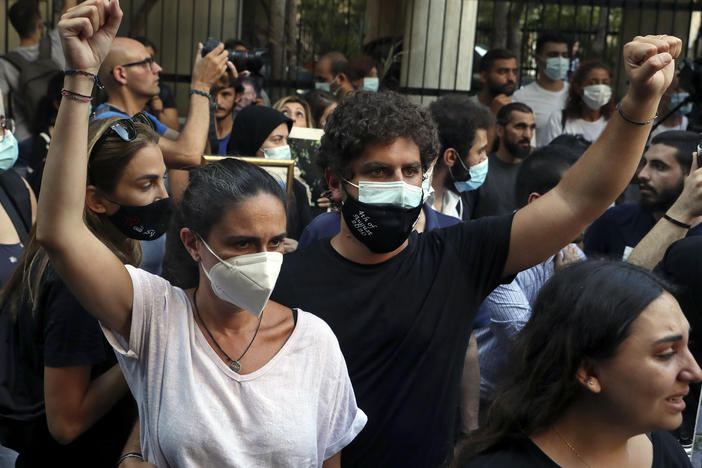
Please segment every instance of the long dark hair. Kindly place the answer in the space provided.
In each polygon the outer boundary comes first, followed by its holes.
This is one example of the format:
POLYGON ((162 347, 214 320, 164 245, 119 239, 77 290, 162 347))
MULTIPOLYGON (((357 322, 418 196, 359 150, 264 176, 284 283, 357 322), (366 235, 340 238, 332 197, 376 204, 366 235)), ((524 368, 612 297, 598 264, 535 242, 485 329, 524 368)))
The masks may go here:
POLYGON ((486 425, 467 441, 456 460, 458 464, 511 438, 526 438, 550 427, 579 396, 583 390, 575 375, 584 359, 604 360, 615 355, 619 346, 629 335, 631 324, 649 304, 670 288, 665 282, 649 271, 628 263, 605 261, 585 261, 570 266, 556 273, 542 288, 534 306, 531 318, 515 342, 494 401, 488 411, 486 425))
MULTIPOLYGON (((141 123, 135 123, 138 134, 134 140, 126 142, 116 136, 107 136, 97 152, 91 151, 99 138, 111 124, 120 119, 116 117, 96 120, 90 123, 88 135, 88 151, 90 155, 88 165, 88 182, 107 194, 112 194, 125 169, 137 151, 150 144, 157 144, 159 138, 149 126, 141 123)), ((0 293, 0 303, 7 305, 14 320, 24 300, 32 303, 32 312, 36 311, 40 290, 41 281, 49 263, 48 255, 36 240, 35 229, 32 229, 27 238, 22 257, 10 278, 0 293)), ((95 213, 86 206, 84 210, 84 221, 93 234, 109 248, 122 262, 137 265, 141 263, 141 250, 138 242, 123 235, 109 220, 105 214, 95 213)))
MULTIPOLYGON (((566 119, 577 119, 582 117, 584 109, 586 105, 582 98, 581 93, 583 88, 583 84, 590 71, 597 69, 603 69, 611 76, 611 72, 607 66, 601 62, 592 60, 584 62, 579 66, 570 78, 570 85, 568 91, 568 95, 563 112, 566 119)), ((608 103, 600 108, 601 112, 605 119, 609 119, 615 109, 614 96, 608 103)))
POLYGON ((281 204, 285 207, 285 193, 277 181, 267 172, 256 165, 233 158, 227 158, 190 171, 189 184, 176 211, 167 239, 167 256, 171 258, 164 264, 163 276, 173 284, 185 289, 197 286, 199 277, 198 265, 191 257, 182 244, 179 233, 184 226, 207 239, 213 226, 218 223, 227 210, 245 200, 261 193, 273 195, 280 200, 281 204))

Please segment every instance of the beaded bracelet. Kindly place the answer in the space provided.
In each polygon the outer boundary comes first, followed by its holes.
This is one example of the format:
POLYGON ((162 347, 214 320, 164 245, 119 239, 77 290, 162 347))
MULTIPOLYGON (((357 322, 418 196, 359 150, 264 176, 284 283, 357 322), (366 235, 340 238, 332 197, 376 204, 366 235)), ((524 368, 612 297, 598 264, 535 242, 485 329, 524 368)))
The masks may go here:
POLYGON ((143 456, 141 453, 135 452, 129 452, 127 453, 122 455, 119 459, 116 465, 118 468, 126 459, 131 458, 138 458, 139 460, 144 461, 143 456))
POLYGON ((196 94, 207 98, 210 102, 210 103, 214 102, 211 94, 200 90, 195 89, 191 89, 189 92, 189 96, 190 95, 196 94))
POLYGON ((85 95, 71 91, 66 89, 62 89, 61 94, 63 96, 76 101, 88 103, 92 101, 93 97, 85 95))
POLYGON ((657 117, 658 119, 658 113, 656 113, 654 117, 646 121, 640 122, 642 121, 636 121, 625 115, 621 108, 621 102, 616 105, 616 108, 621 117, 626 121, 632 124, 642 126, 650 124, 654 122, 657 117))
POLYGON ((100 89, 105 89, 98 76, 98 75, 82 70, 69 69, 64 71, 64 75, 68 76, 77 74, 78 75, 89 77, 94 80, 96 86, 100 89))

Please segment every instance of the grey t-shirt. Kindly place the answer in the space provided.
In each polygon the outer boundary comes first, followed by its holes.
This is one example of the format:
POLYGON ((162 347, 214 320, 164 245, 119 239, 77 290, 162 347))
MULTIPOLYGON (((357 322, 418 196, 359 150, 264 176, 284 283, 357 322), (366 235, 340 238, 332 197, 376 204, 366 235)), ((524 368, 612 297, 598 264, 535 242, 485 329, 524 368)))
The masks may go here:
MULTIPOLYGON (((19 75, 19 70, 6 60, 0 59, 0 90, 3 96, 7 96, 10 90, 16 90, 18 85, 19 75)), ((16 125, 15 136, 18 141, 31 137, 30 125, 20 105, 16 105, 12 107, 14 113, 13 117, 16 125)), ((65 69, 65 61, 59 34, 56 28, 49 33, 51 40, 51 56, 53 61, 57 64, 60 69, 65 69)), ((35 61, 39 56, 39 43, 30 46, 18 47, 15 51, 22 55, 27 61, 35 61)))
POLYGON ((476 190, 464 197, 464 219, 474 219, 486 216, 509 214, 518 208, 515 198, 515 183, 520 164, 511 164, 503 162, 493 153, 488 156, 488 173, 485 182, 476 190))

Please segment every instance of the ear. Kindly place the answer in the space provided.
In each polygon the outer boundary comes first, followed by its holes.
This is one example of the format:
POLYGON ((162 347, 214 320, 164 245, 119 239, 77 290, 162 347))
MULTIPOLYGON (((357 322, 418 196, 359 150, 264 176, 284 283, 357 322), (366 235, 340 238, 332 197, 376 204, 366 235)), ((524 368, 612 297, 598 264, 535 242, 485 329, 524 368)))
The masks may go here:
POLYGON ((591 392, 595 394, 599 394, 602 389, 599 380, 595 374, 593 366, 586 360, 584 360, 576 372, 576 378, 579 383, 586 389, 591 392))
POLYGON ((325 169, 324 174, 325 179, 329 188, 332 194, 331 197, 333 201, 339 202, 343 200, 343 191, 341 186, 342 182, 340 178, 336 175, 332 173, 329 169, 325 169))
POLYGON ((198 250, 198 246, 199 240, 197 235, 187 227, 185 227, 180 230, 180 237, 181 241, 193 260, 198 263, 202 260, 198 250))
POLYGON ((541 194, 540 194, 536 192, 529 193, 527 205, 533 202, 535 200, 541 197, 541 194))
POLYGON ((480 71, 480 77, 482 82, 485 83, 487 82, 487 73, 486 71, 482 71, 481 73, 480 71))
POLYGON ((88 185, 86 188, 86 193, 85 202, 87 207, 92 211, 96 213, 107 213, 108 209, 108 206, 104 197, 100 191, 93 185, 88 185))
POLYGON ((503 137, 504 133, 504 128, 503 126, 499 124, 495 124, 493 127, 495 132, 495 135, 499 138, 501 139, 503 137))
POLYGON ((127 80, 126 69, 123 67, 119 66, 115 66, 111 71, 113 77, 116 82, 125 85, 127 84, 127 80))
POLYGON ((447 148, 444 152, 442 156, 445 164, 447 165, 445 166, 451 167, 456 163, 457 157, 457 153, 455 149, 453 148, 447 148))

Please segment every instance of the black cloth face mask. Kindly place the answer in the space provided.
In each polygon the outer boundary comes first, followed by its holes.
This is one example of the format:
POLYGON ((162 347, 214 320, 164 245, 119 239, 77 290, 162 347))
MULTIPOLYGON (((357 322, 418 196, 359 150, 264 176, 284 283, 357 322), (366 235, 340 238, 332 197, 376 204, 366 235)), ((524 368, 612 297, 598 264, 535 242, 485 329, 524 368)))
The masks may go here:
POLYGON ((155 240, 164 234, 167 229, 173 209, 170 198, 164 198, 143 206, 138 206, 120 205, 119 210, 114 214, 107 217, 121 233, 130 238, 137 240, 155 240))
POLYGON ((344 219, 354 237, 375 253, 386 253, 394 251, 408 238, 419 217, 422 207, 421 201, 416 208, 403 208, 392 204, 374 205, 363 203, 348 194, 341 210, 344 219))

